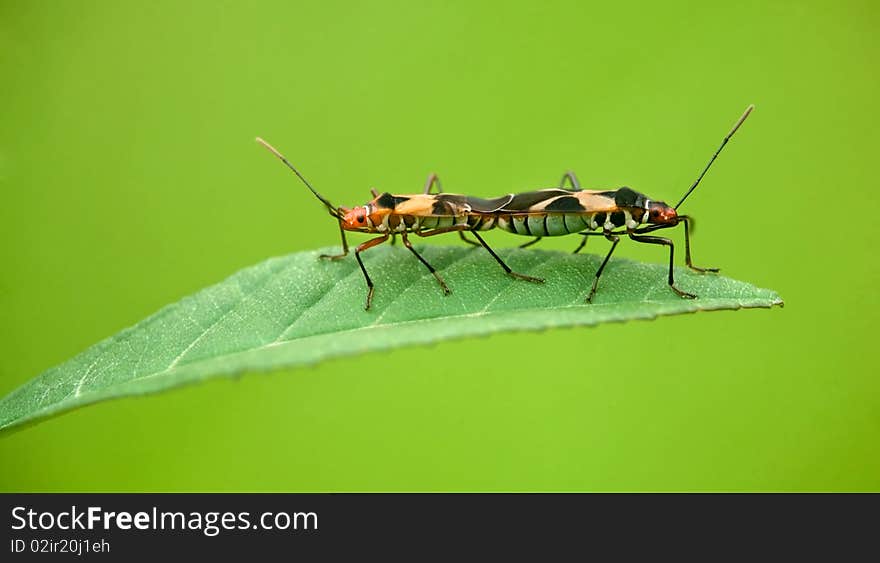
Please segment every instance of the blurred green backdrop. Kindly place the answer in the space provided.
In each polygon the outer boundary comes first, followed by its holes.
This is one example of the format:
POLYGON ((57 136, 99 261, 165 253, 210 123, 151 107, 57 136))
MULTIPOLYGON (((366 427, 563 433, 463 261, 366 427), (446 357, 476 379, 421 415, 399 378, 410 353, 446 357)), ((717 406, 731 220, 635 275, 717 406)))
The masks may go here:
MULTIPOLYGON (((704 314, 585 329, 502 335, 329 362, 316 368, 215 382, 157 396, 101 403, 0 438, 0 490, 248 490, 880 490, 880 385, 873 353, 878 337, 876 194, 879 4, 872 2, 629 3, 545 2, 36 2, 1 0, 0 5, 0 163, 2 258, 0 285, 0 394, 175 300, 267 257, 338 242, 336 227, 313 198, 252 139, 261 135, 280 147, 334 203, 363 204, 371 187, 397 192, 418 191, 429 171, 439 171, 447 190, 486 196, 552 185, 566 168, 575 169, 586 187, 632 186, 658 199, 677 199, 748 102, 758 107, 685 209, 699 219, 695 248, 697 262, 782 293, 785 309, 704 314)), ((663 252, 624 243, 618 255, 662 263, 663 252)), ((520 243, 501 233, 490 233, 496 246, 520 243)), ((545 246, 570 250, 575 239, 559 239, 545 246)))

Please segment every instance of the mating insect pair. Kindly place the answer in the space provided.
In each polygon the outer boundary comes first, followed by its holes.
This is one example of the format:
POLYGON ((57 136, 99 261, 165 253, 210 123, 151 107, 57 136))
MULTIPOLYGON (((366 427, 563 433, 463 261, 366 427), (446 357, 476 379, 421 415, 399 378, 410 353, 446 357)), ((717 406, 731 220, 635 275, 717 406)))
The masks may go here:
POLYGON ((450 293, 448 286, 432 265, 417 252, 408 238, 409 234, 426 237, 455 232, 467 243, 485 248, 510 277, 543 284, 543 279, 515 272, 492 250, 479 233, 496 227, 514 234, 535 237, 521 247, 527 247, 539 241, 542 237, 578 234, 585 237, 574 253, 581 251, 589 236, 601 236, 613 243, 596 273, 586 301, 590 303, 597 290, 600 277, 623 234, 637 242, 669 247, 668 285, 679 297, 690 299, 697 297, 676 287, 673 274, 674 244, 670 239, 647 234, 659 230, 684 224, 685 261, 687 266, 696 272, 718 272, 716 268, 700 268, 693 265, 690 250, 690 217, 678 214, 677 210, 698 185, 723 148, 754 108, 750 105, 734 125, 699 176, 674 207, 648 197, 627 187, 611 190, 583 190, 573 172, 564 174, 559 187, 506 195, 492 199, 442 193, 438 176, 431 174, 421 194, 397 195, 372 191, 374 199, 365 205, 352 208, 336 207, 314 189, 298 170, 279 152, 261 138, 256 139, 290 168, 338 221, 343 251, 340 255, 321 255, 324 259, 336 260, 348 255, 349 247, 345 235, 346 231, 380 234, 356 247, 355 256, 368 286, 365 310, 370 308, 374 291, 374 285, 360 256, 362 252, 386 241, 393 235, 400 235, 404 244, 433 275, 445 295, 450 293), (476 242, 465 237, 466 231, 474 236, 476 242), (572 189, 564 189, 567 180, 572 189), (430 193, 435 185, 439 193, 430 193))

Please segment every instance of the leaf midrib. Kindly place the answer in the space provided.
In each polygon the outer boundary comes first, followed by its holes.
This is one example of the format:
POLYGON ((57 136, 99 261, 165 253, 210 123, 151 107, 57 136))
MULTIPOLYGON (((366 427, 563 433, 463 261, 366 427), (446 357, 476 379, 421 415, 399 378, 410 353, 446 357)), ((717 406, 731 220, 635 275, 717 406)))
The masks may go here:
MULTIPOLYGON (((203 291, 213 298, 199 305, 196 293, 162 309, 140 322, 98 343, 64 364, 54 367, 8 394, 3 403, 22 392, 23 408, 0 424, 1 430, 90 403, 128 395, 150 393, 218 376, 312 365, 326 359, 364 352, 504 331, 536 331, 565 326, 584 326, 717 309, 771 307, 782 303, 774 292, 754 287, 740 294, 723 292, 692 302, 673 303, 668 299, 657 299, 654 290, 664 284, 660 277, 639 286, 639 292, 614 301, 585 304, 579 292, 569 303, 558 291, 549 310, 561 315, 550 314, 540 300, 521 303, 510 291, 524 282, 507 277, 498 269, 491 282, 494 293, 478 293, 478 299, 463 300, 464 311, 456 306, 433 306, 424 312, 412 306, 414 288, 425 284, 435 286, 434 276, 415 261, 391 292, 386 293, 373 320, 360 312, 348 314, 334 303, 359 284, 360 269, 351 262, 337 270, 309 265, 318 261, 318 251, 275 257, 233 275, 203 291), (150 345, 137 339, 145 331, 162 333, 169 323, 190 323, 188 341, 168 350, 174 357, 163 367, 138 375, 150 345), (246 322, 254 319, 266 301, 285 305, 256 338, 230 342, 209 340, 205 347, 197 346, 236 313, 246 322), (79 357, 81 376, 71 379, 64 397, 58 397, 56 379, 48 375, 58 369, 64 370, 79 357), (299 279, 300 275, 310 276, 308 286, 288 295, 290 284, 282 276, 299 279), (115 355, 127 350, 131 363, 120 365, 115 355), (335 323, 321 321, 327 314, 340 317, 335 323), (503 307, 489 310, 507 295, 503 307), (441 329, 411 328, 444 325, 441 329), (470 323, 468 319, 497 319, 470 323), (273 353, 264 351, 289 345, 273 353), (357 344, 347 347, 348 338, 357 344)), ((522 272, 538 275, 570 260, 570 255, 541 251, 520 265, 522 272)), ((485 259, 479 252, 463 252, 446 255, 438 272, 450 278, 485 259)), ((565 287, 587 279, 579 262, 566 264, 565 287)), ((387 272, 398 271, 396 257, 389 252, 373 266, 387 272)), ((625 261, 630 269, 656 271, 662 265, 625 261)), ((516 262, 516 248, 501 255, 516 262)))
MULTIPOLYGON (((301 340, 334 334, 339 335, 359 333, 387 327, 404 327, 408 325, 429 324, 445 321, 492 316, 504 316, 511 313, 507 311, 480 311, 465 314, 416 319, 345 329, 321 331, 291 339, 270 342, 256 347, 221 354, 207 358, 202 358, 186 363, 180 363, 171 368, 135 377, 125 382, 147 380, 187 368, 191 368, 203 363, 210 363, 220 361, 255 352, 280 346, 301 340)), ((565 306, 555 306, 553 310, 559 310, 605 308, 617 308, 621 303, 634 304, 648 303, 659 305, 666 304, 666 301, 650 300, 625 301, 624 302, 602 303, 587 305, 576 303, 565 306)), ((540 313, 543 309, 532 307, 516 310, 515 314, 540 313)), ((687 309, 667 316, 713 310, 713 308, 696 308, 692 311, 687 309)), ((738 300, 735 300, 740 308, 766 308, 765 306, 744 304, 738 300)), ((628 322, 630 318, 617 319, 605 319, 601 322, 628 322)), ((76 397, 88 397, 91 393, 85 392, 76 397)), ((647 315, 647 318, 657 318, 658 314, 647 315)), ((524 327, 522 331, 539 330, 524 327)))

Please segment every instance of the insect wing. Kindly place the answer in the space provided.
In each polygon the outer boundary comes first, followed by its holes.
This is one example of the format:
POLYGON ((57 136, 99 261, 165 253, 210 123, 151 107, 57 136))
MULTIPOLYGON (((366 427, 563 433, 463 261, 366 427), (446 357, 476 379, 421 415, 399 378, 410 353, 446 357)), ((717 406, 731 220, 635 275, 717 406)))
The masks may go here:
POLYGON ((517 194, 500 211, 504 213, 517 214, 538 214, 555 213, 570 214, 583 214, 599 212, 614 212, 617 208, 614 196, 615 192, 586 190, 545 189, 517 194))

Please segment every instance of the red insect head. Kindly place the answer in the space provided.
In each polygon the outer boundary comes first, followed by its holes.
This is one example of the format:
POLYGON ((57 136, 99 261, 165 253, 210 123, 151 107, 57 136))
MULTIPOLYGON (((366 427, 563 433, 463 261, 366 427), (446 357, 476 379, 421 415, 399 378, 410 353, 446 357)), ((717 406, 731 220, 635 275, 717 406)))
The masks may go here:
POLYGON ((342 216, 343 229, 351 231, 364 231, 373 232, 374 227, 382 223, 385 217, 391 211, 387 209, 378 208, 372 205, 368 205, 351 208, 338 208, 342 216))
POLYGON ((653 224, 677 224, 679 220, 676 210, 672 207, 668 206, 665 202, 659 201, 650 201, 648 208, 649 217, 648 219, 648 223, 653 224))

